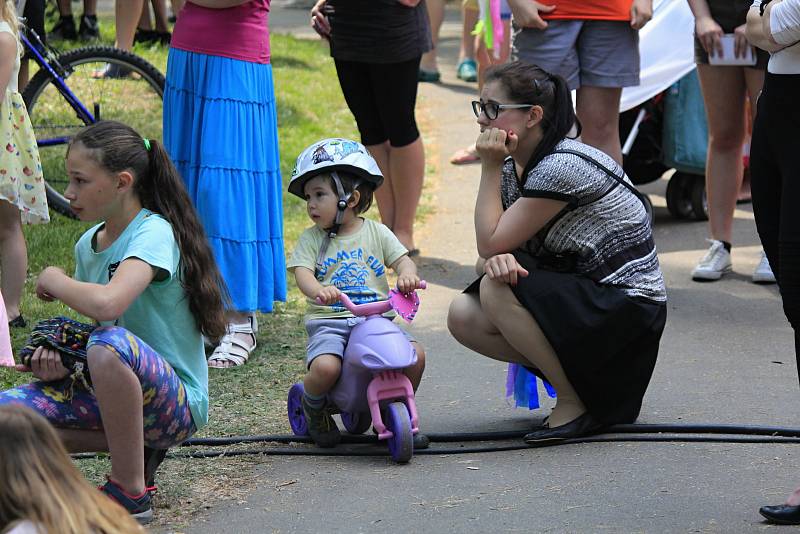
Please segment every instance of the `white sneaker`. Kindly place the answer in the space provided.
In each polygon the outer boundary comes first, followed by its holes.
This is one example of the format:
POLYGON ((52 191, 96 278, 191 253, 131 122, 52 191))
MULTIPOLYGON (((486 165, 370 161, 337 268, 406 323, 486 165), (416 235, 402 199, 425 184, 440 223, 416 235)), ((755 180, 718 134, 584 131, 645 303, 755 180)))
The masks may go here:
POLYGON ((771 269, 771 267, 764 251, 762 249, 761 254, 761 258, 758 265, 754 271, 752 276, 752 280, 754 283, 769 284, 776 283, 776 279, 771 269))
POLYGON ((711 244, 710 248, 692 272, 692 280, 710 281, 719 280, 723 274, 731 271, 732 267, 730 253, 726 250, 722 241, 714 240, 709 240, 711 244))

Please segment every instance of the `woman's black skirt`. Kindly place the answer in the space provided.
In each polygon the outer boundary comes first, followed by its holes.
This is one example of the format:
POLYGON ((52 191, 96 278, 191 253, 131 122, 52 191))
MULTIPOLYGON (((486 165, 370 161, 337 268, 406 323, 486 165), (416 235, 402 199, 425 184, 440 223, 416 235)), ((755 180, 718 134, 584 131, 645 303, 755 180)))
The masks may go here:
MULTIPOLYGON (((554 349, 567 376, 582 401, 595 419, 608 424, 632 423, 637 417, 656 362, 660 340, 666 321, 666 305, 641 298, 632 298, 618 288, 599 284, 586 277, 571 273, 558 272, 538 268, 535 258, 523 253, 515 253, 516 259, 531 273, 526 277, 522 277, 512 289, 519 302, 531 313, 554 349)), ((466 289, 464 293, 476 293, 479 289, 479 278, 466 289)))

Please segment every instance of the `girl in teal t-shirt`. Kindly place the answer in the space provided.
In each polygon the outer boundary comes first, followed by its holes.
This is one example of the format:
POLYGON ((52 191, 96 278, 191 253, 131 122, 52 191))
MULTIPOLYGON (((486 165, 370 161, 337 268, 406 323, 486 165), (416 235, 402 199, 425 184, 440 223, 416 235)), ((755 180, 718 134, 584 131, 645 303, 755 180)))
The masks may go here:
POLYGON ((75 214, 83 221, 101 221, 82 236, 75 247, 76 270, 73 278, 57 267, 47 267, 38 277, 36 291, 39 299, 60 301, 99 323, 87 343, 87 360, 93 389, 71 382, 57 352, 39 347, 33 355, 29 367, 18 366, 19 370, 31 372, 41 380, 0 393, 0 404, 26 404, 44 415, 55 427, 71 452, 108 450, 112 457, 111 473, 103 489, 143 523, 151 518, 150 494, 154 469, 166 448, 181 442, 207 423, 208 382, 202 335, 214 340, 225 334, 224 288, 203 230, 178 173, 160 143, 142 138, 131 128, 118 122, 102 121, 83 130, 72 139, 65 160, 70 183, 65 193, 75 214))

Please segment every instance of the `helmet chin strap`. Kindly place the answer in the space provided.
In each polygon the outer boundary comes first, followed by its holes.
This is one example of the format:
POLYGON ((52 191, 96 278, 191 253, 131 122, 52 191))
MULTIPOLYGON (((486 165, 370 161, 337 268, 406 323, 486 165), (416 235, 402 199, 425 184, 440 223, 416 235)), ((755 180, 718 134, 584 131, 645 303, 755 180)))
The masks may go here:
MULTIPOLYGON (((322 270, 324 266, 324 257, 331 240, 337 235, 344 218, 345 211, 353 193, 345 193, 342 183, 336 171, 332 171, 331 176, 335 185, 337 196, 338 194, 337 211, 334 223, 328 230, 322 242, 317 256, 315 268, 315 276, 320 282, 323 279, 322 270)), ((354 185, 353 192, 361 184, 361 180, 357 180, 354 185)))

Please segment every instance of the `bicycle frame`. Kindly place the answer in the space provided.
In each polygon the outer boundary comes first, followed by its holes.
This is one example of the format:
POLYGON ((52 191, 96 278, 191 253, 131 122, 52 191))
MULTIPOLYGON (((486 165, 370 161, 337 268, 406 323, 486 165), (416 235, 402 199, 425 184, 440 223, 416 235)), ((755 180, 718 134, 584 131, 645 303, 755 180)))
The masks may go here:
MULTIPOLYGON (((39 46, 34 46, 28 38, 22 33, 20 35, 21 40, 25 48, 33 57, 33 58, 39 66, 49 72, 53 79, 53 84, 76 113, 77 117, 86 124, 91 124, 97 121, 96 117, 99 113, 92 114, 75 95, 66 84, 61 75, 62 68, 58 62, 56 56, 50 48, 44 45, 36 32, 29 29, 31 35, 39 46), (40 51, 40 49, 47 52, 46 53, 59 69, 54 68, 45 56, 40 51)), ((48 139, 37 139, 37 146, 44 147, 69 143, 69 137, 55 137, 48 139)))

